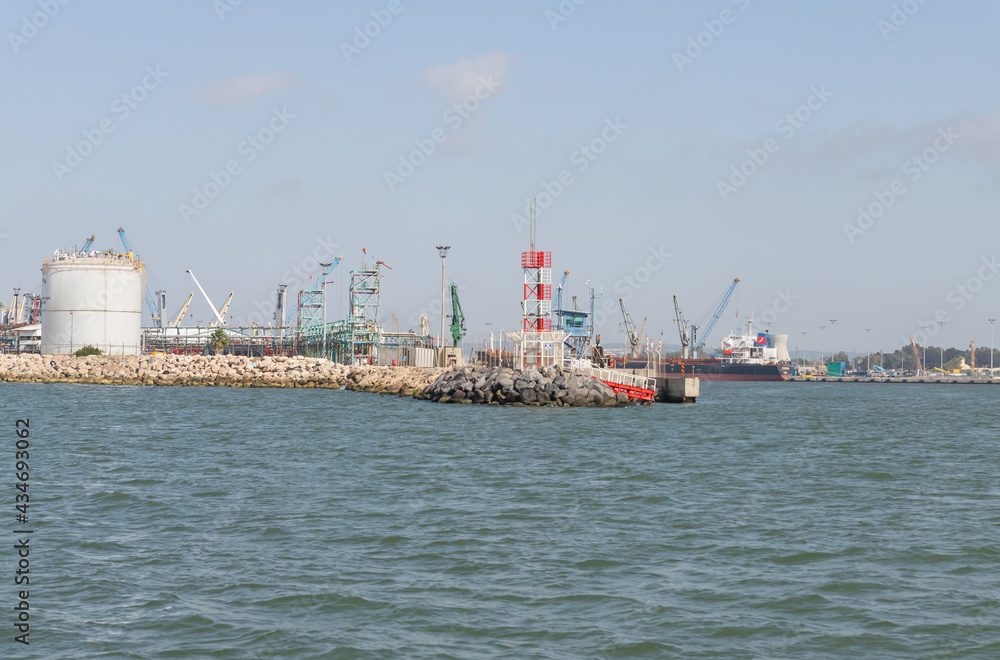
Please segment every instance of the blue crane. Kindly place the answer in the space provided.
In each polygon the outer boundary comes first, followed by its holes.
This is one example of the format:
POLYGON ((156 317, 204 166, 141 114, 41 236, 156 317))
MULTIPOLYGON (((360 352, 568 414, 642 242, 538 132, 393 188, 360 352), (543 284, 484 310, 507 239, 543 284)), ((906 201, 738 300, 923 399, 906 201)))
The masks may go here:
MULTIPOLYGON (((153 322, 156 327, 162 327, 161 314, 160 314, 155 300, 147 282, 145 280, 145 271, 144 271, 145 302, 150 313, 153 322)), ((138 258, 138 254, 127 237, 124 229, 120 227, 117 229, 121 241, 127 252, 131 253, 138 258)))
POLYGON ((81 248, 81 252, 88 252, 93 245, 96 237, 97 236, 93 235, 88 238, 81 248))
POLYGON ((700 341, 695 348, 695 356, 705 345, 705 340, 707 339, 724 312, 740 280, 737 276, 733 281, 723 296, 714 313, 704 330, 701 334, 700 341))
POLYGON ((556 290, 555 309, 554 307, 553 314, 556 318, 554 320, 554 330, 562 330, 564 326, 564 318, 562 312, 562 297, 565 284, 570 271, 566 270, 556 290))

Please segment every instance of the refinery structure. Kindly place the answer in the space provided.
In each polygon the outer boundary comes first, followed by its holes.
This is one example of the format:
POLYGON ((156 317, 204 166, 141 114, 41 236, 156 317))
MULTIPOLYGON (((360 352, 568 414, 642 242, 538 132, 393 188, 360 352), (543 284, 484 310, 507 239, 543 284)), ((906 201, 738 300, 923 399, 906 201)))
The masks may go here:
POLYGON ((674 304, 683 352, 678 358, 661 358, 662 334, 655 346, 646 333, 646 319, 637 328, 623 300, 619 300, 627 345, 617 356, 606 352, 595 329, 595 300, 599 295, 588 279, 589 309, 573 296, 570 309, 563 297, 569 271, 564 271, 558 284, 553 286, 552 253, 536 245, 536 216, 532 205, 528 251, 521 253, 521 319, 518 331, 504 333, 497 346, 492 339, 465 350, 466 327, 456 284, 448 286, 443 266, 449 246, 437 246, 442 260, 440 336, 431 334, 431 319, 421 316, 419 331, 401 331, 395 314, 385 315, 382 309, 382 288, 393 267, 364 253, 359 265, 344 275, 343 256, 319 264, 321 271, 310 277, 311 284, 297 292, 280 283, 274 292, 276 308, 270 324, 233 325, 228 312, 235 290, 217 307, 191 270, 187 270, 192 286, 178 312, 168 312, 166 292, 151 284, 146 266, 123 228, 118 228, 121 249, 93 250, 94 235, 78 249, 59 249, 41 263, 41 286, 23 293, 16 289, 9 305, 0 302, 0 352, 72 354, 86 348, 110 355, 222 353, 255 357, 278 355, 321 356, 341 364, 427 367, 461 365, 470 362, 523 370, 569 364, 576 368, 594 370, 593 375, 633 397, 634 378, 670 378, 697 375, 705 379, 785 380, 790 374, 784 335, 735 333, 726 339, 729 349, 717 355, 703 355, 706 340, 725 309, 739 280, 735 279, 708 322, 686 323, 675 296, 674 304), (339 268, 338 280, 348 285, 347 313, 341 318, 330 318, 328 287, 339 268), (212 321, 190 326, 189 305, 200 294, 212 310, 212 321), (451 315, 447 314, 446 296, 450 289, 451 315), (450 320, 450 338, 445 336, 446 318, 450 320))

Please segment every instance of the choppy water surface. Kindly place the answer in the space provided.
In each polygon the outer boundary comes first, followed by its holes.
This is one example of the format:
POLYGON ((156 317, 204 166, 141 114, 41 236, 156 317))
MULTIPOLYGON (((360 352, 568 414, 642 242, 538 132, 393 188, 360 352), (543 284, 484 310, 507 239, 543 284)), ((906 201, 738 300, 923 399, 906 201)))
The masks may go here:
MULTIPOLYGON (((13 579, 0 577, 2 657, 278 658, 1000 658, 1000 454, 1000 386, 703 383, 700 404, 607 410, 532 409, 442 405, 342 391, 150 388, 0 384, 0 411, 9 430, 18 415, 32 419, 32 643, 29 650, 11 642, 13 579)), ((0 550, 4 575, 13 575, 13 550, 0 550)), ((14 528, 13 515, 0 518, 5 536, 14 528)), ((0 493, 13 506, 13 486, 0 493)))

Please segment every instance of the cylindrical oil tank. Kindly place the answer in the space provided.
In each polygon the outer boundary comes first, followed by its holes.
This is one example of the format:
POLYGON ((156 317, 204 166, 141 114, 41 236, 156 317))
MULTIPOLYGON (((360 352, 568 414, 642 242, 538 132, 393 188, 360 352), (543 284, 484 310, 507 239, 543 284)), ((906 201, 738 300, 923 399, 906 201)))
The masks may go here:
POLYGON ((70 354, 86 346, 97 348, 104 354, 124 355, 141 353, 141 311, 144 287, 144 275, 141 261, 130 256, 107 253, 71 253, 57 251, 53 259, 45 260, 42 267, 41 350, 42 354, 70 354))

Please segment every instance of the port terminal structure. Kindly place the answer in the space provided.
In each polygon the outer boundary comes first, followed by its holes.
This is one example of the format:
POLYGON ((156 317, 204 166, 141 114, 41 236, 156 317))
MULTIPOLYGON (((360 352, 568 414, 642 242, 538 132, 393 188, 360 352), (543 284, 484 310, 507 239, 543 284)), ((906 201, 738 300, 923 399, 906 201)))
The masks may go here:
MULTIPOLYGON (((257 357, 277 355, 323 357, 343 365, 433 366, 433 340, 430 336, 409 332, 385 332, 381 317, 381 294, 384 263, 363 261, 359 268, 350 272, 348 317, 328 322, 326 316, 329 276, 343 258, 338 256, 333 262, 325 264, 319 282, 298 293, 296 320, 288 325, 285 318, 285 285, 280 285, 277 294, 276 326, 224 327, 228 340, 227 353, 257 357)), ((198 354, 207 352, 214 328, 193 327, 145 328, 144 343, 147 352, 159 353, 198 354)))

